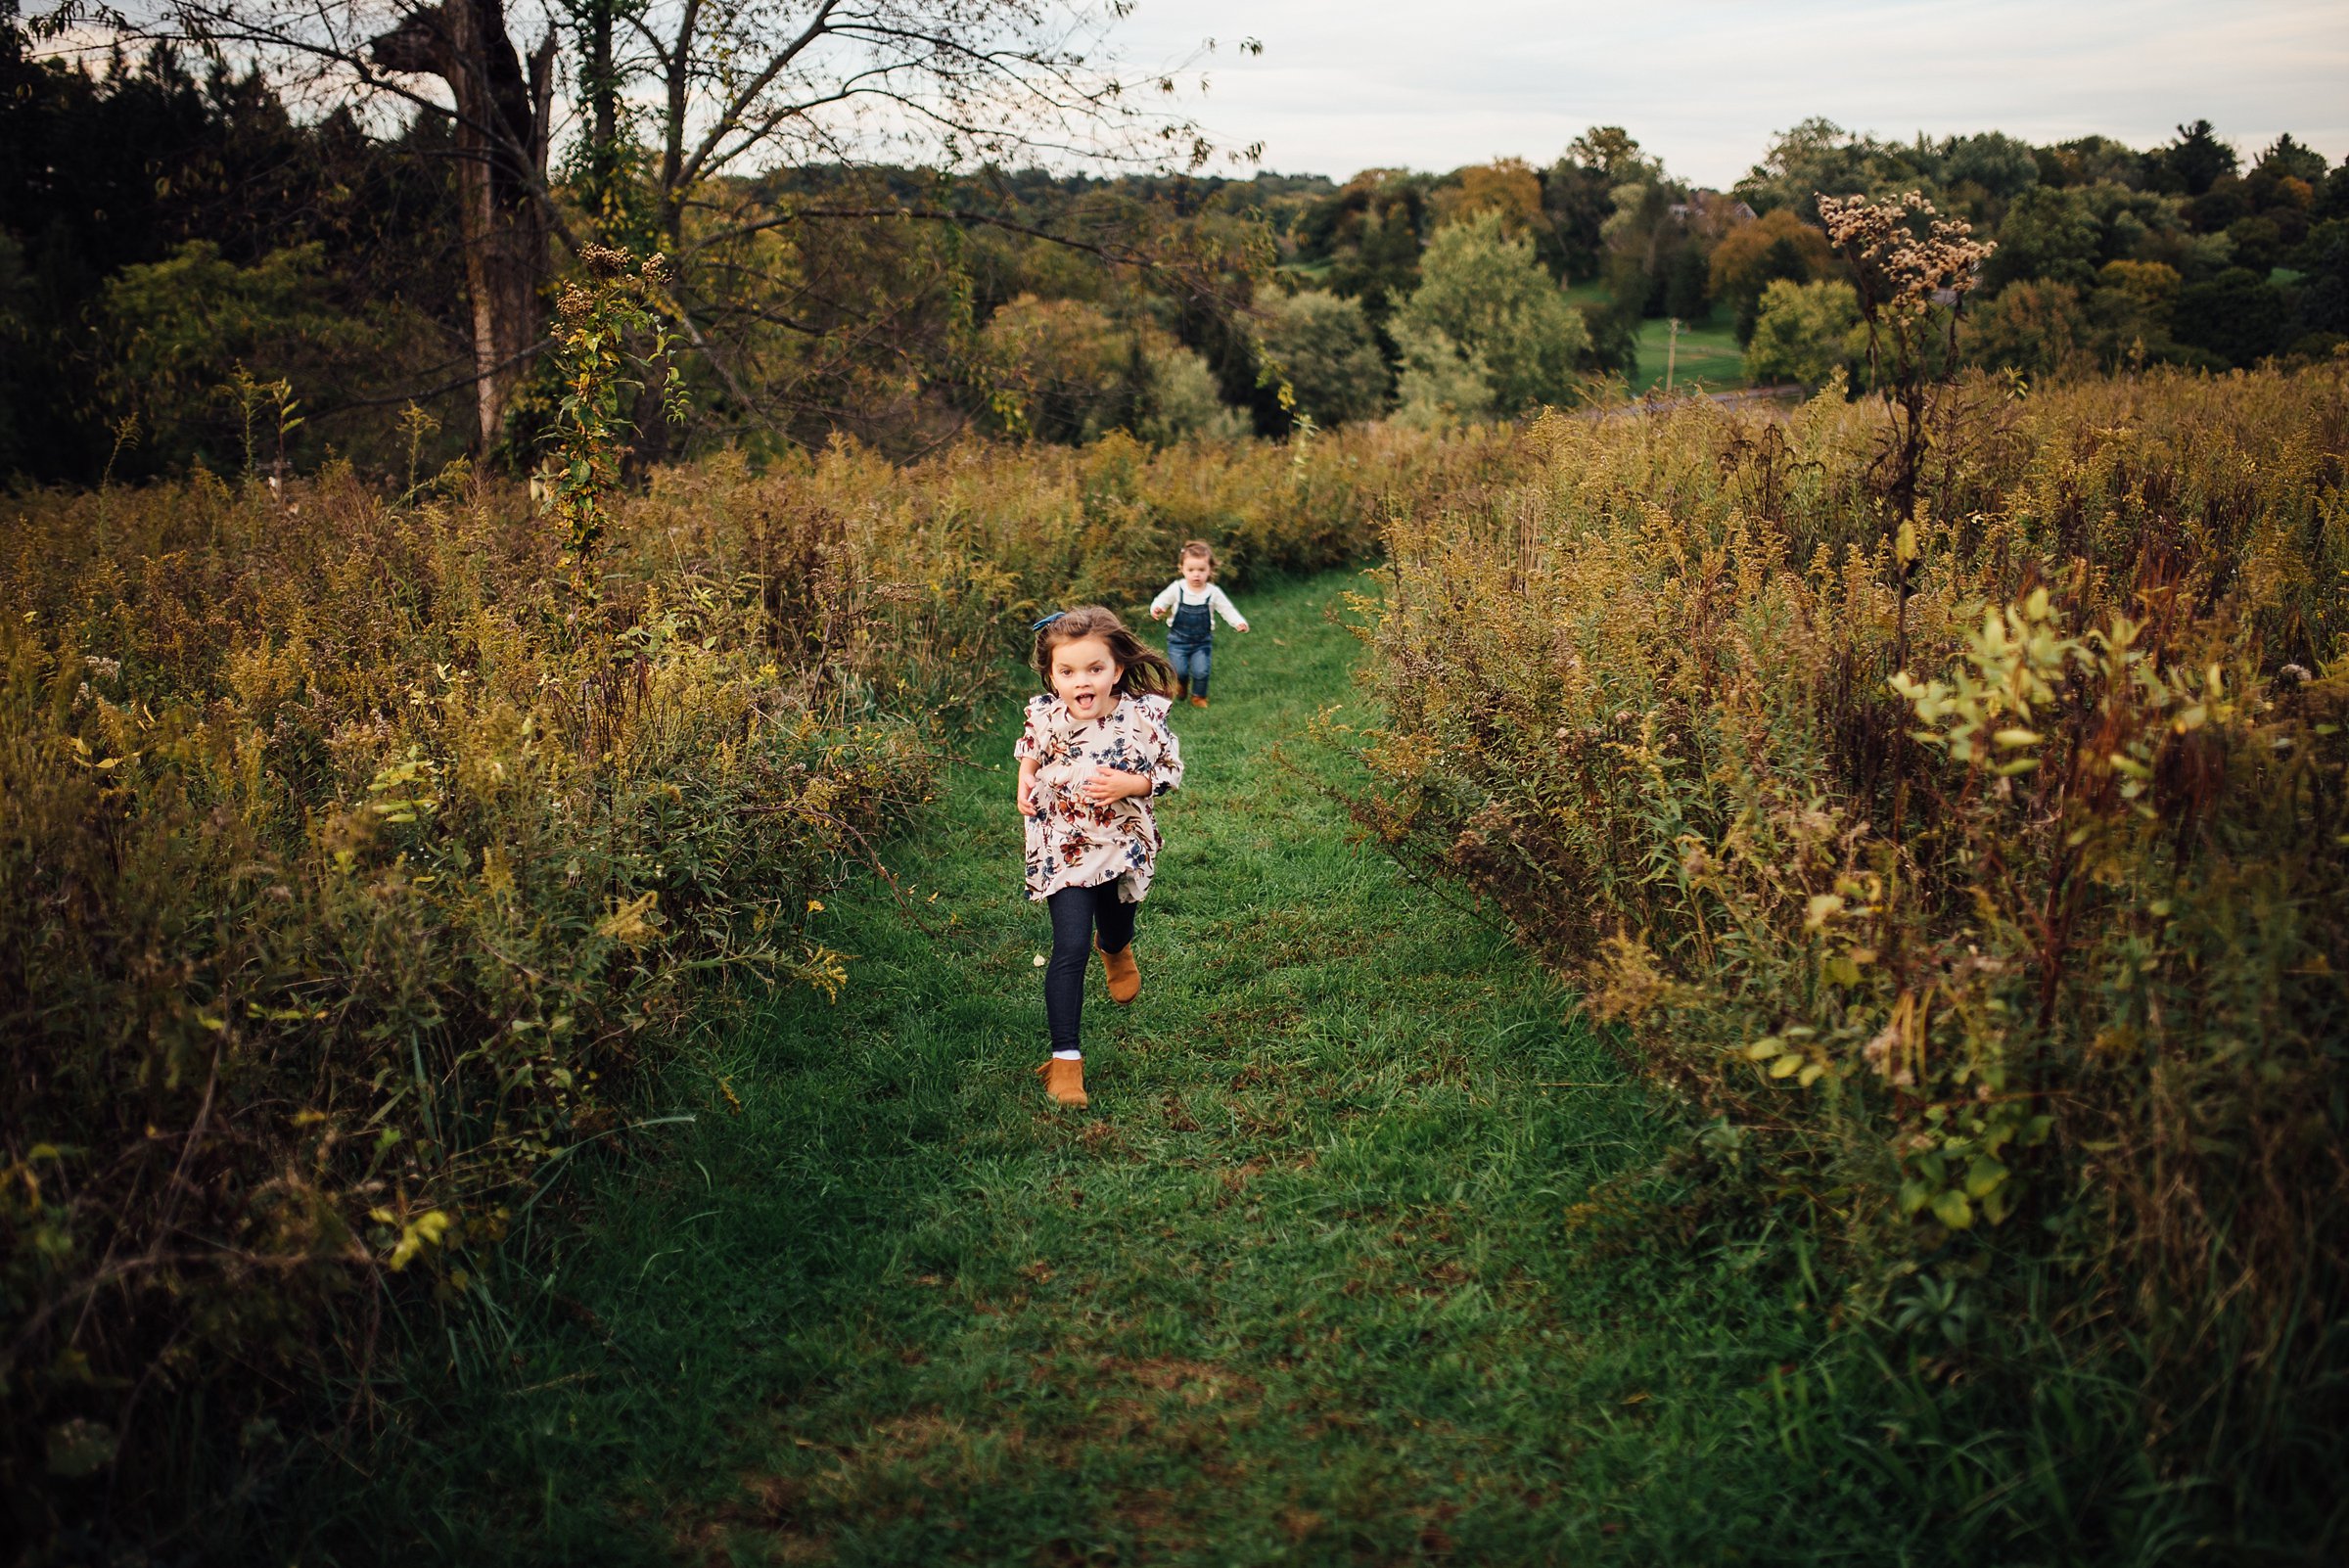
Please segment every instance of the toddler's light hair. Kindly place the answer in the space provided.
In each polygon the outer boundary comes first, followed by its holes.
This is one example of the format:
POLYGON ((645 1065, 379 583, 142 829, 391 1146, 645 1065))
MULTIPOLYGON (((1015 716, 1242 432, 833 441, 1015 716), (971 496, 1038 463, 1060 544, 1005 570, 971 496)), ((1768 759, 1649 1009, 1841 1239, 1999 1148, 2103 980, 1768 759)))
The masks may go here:
POLYGON ((1216 563, 1214 550, 1210 542, 1200 539, 1192 539, 1181 545, 1178 551, 1178 563, 1185 563, 1193 557, 1201 557, 1207 561, 1211 576, 1214 572, 1216 563))

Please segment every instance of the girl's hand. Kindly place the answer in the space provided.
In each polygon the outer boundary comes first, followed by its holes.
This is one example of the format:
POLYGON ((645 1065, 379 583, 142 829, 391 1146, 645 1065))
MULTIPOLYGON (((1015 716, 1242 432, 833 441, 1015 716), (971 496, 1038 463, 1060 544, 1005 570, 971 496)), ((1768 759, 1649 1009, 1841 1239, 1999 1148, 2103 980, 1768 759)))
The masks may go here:
POLYGON ((1149 614, 1153 620, 1159 620, 1164 618, 1168 613, 1165 609, 1158 607, 1151 607, 1149 614))
POLYGON ((1090 803, 1097 806, 1107 805, 1118 799, 1145 793, 1151 787, 1146 775, 1115 769, 1101 768, 1091 773, 1080 787, 1080 793, 1090 803))
POLYGON ((1033 795, 1033 778, 1029 775, 1023 774, 1019 778, 1017 792, 1017 803, 1020 813, 1025 817, 1036 815, 1036 809, 1033 795))
POLYGON ((1248 622, 1242 621, 1237 624, 1236 629, 1243 633, 1247 632, 1251 629, 1248 622))

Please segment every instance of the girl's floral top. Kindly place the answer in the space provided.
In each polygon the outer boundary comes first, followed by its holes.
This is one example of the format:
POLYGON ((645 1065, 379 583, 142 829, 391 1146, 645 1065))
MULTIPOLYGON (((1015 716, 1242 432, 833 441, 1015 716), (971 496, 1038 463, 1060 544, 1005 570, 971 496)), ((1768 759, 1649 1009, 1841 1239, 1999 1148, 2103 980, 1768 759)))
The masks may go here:
POLYGON ((1026 888, 1032 900, 1068 888, 1095 886, 1115 879, 1122 901, 1138 903, 1145 897, 1161 843, 1151 804, 1157 796, 1179 786, 1183 770, 1178 742, 1167 721, 1171 701, 1163 696, 1122 696, 1105 718, 1079 721, 1056 696, 1042 695, 1031 699, 1014 758, 1038 762, 1031 793, 1037 812, 1026 819, 1026 888), (1078 789, 1097 767, 1146 774, 1154 785, 1148 797, 1124 797, 1107 805, 1093 805, 1078 789))

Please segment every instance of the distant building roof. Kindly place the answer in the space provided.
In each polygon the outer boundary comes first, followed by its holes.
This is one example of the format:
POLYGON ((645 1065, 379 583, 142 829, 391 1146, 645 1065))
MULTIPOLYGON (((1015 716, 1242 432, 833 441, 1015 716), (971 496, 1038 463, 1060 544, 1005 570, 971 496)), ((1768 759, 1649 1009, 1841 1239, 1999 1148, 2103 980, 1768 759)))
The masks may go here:
POLYGON ((1747 203, 1717 191, 1699 190, 1691 193, 1689 201, 1671 205, 1670 211, 1673 216, 1683 221, 1694 219, 1716 222, 1729 228, 1756 220, 1758 216, 1747 203))

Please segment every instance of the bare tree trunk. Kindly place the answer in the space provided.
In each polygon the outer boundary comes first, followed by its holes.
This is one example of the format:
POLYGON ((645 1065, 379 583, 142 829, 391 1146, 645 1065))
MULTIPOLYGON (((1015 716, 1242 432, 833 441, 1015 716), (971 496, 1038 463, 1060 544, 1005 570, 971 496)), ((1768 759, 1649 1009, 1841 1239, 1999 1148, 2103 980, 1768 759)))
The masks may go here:
POLYGON ((618 80, 613 50, 615 0, 592 0, 590 11, 588 61, 593 106, 594 165, 599 185, 599 199, 607 193, 601 188, 618 175, 618 80))
POLYGON ((460 185, 460 226, 471 305, 480 450, 486 451, 498 440, 508 406, 541 334, 543 310, 539 290, 549 268, 548 230, 544 206, 555 38, 551 33, 525 65, 508 32, 502 0, 442 0, 372 41, 374 62, 387 70, 437 75, 448 83, 454 99, 460 185))

